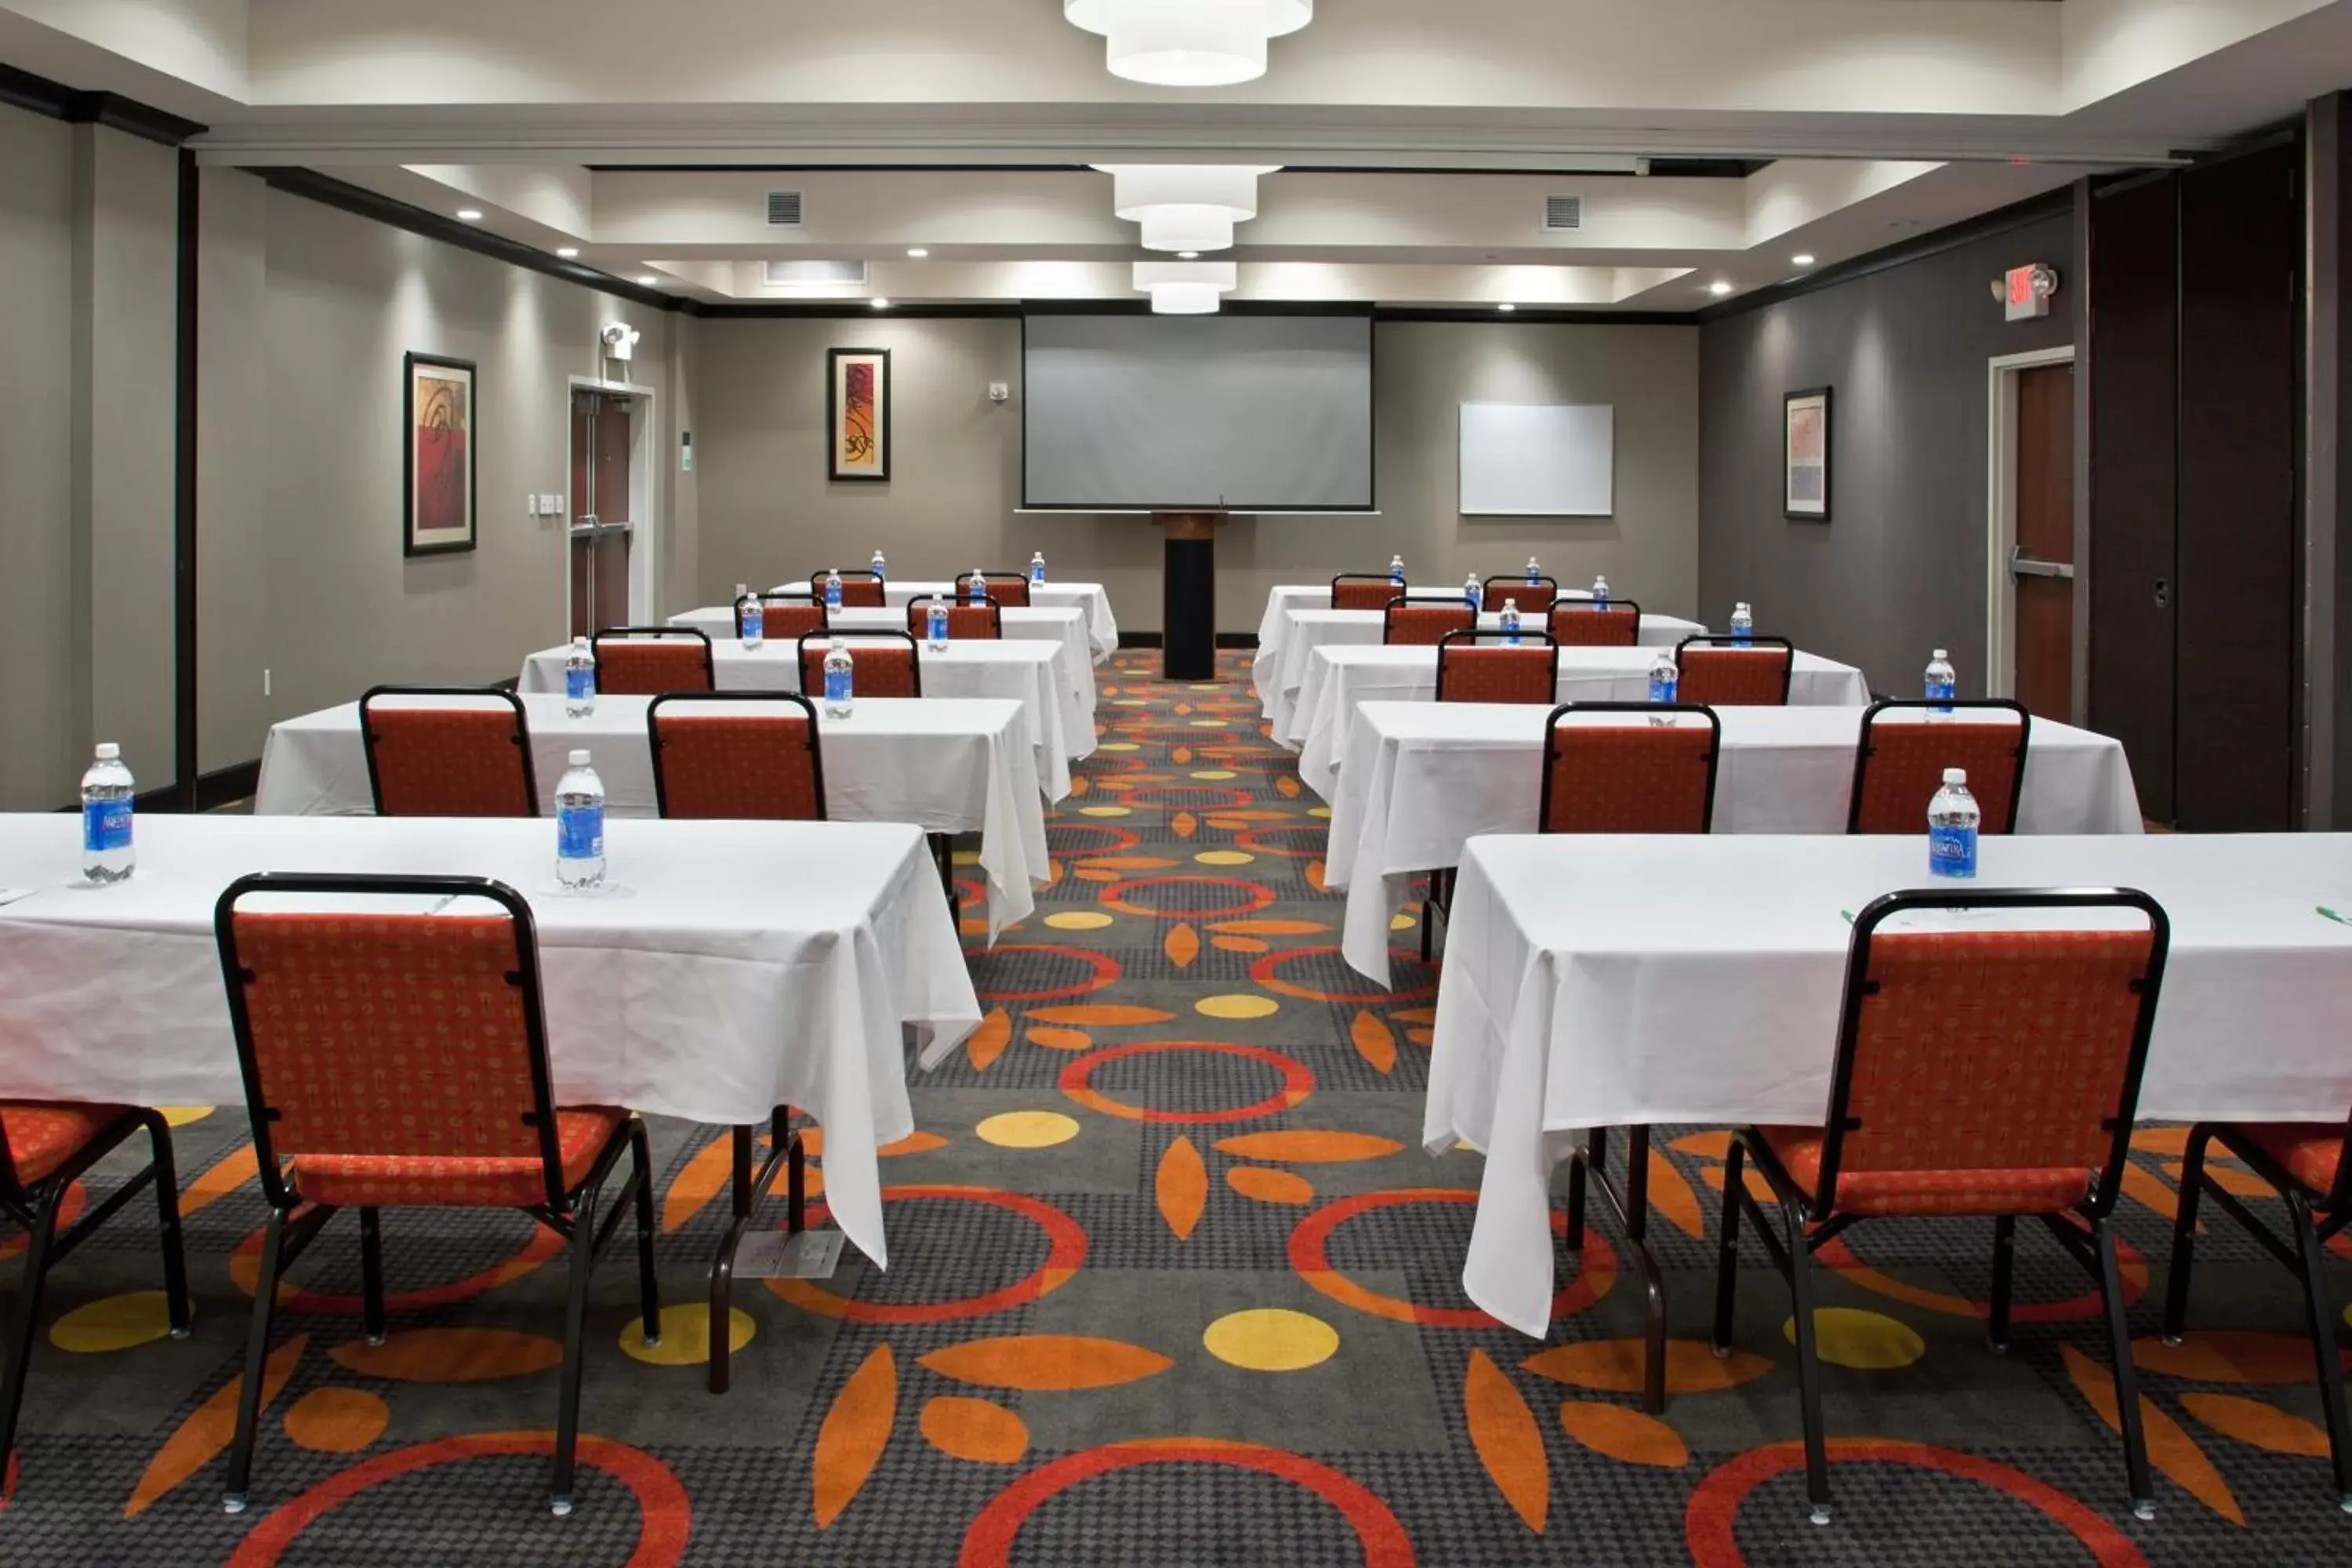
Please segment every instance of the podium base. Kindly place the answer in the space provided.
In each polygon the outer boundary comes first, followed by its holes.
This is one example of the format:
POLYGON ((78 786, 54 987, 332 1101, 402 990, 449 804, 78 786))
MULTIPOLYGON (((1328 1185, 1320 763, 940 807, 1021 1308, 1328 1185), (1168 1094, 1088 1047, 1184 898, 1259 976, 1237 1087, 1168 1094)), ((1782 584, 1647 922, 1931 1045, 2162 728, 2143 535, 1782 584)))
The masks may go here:
POLYGON ((1223 519, 1213 513, 1160 513, 1153 520, 1163 528, 1163 679, 1204 682, 1215 679, 1215 603, 1214 529, 1223 519))

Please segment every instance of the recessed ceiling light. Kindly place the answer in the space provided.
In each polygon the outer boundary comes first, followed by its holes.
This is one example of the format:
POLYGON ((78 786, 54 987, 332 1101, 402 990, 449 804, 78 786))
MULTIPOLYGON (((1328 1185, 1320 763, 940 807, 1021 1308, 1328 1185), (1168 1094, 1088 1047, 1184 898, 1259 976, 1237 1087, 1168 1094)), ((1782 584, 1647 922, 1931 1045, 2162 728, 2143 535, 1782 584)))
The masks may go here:
POLYGON ((1728 280, 1718 279, 1709 284, 1709 293, 1718 296, 1727 295, 1732 291, 1733 286, 1728 280))
POLYGON ((884 310, 889 308, 891 301, 886 297, 875 297, 870 301, 872 308, 877 310, 884 310))
POLYGON ((457 210, 456 216, 459 220, 470 223, 482 221, 484 215, 480 209, 469 207, 457 210))
POLYGON ((576 258, 581 252, 577 247, 561 247, 554 253, 559 258, 569 259, 576 258))
POLYGON ((660 280, 657 275, 648 273, 637 276, 636 281, 639 285, 648 287, 657 286, 660 280))
POLYGON ((906 254, 909 258, 919 259, 929 258, 929 252, 926 247, 908 247, 906 254))
POLYGON ((1514 302, 1506 301, 1498 304, 1496 308, 1499 311, 1507 313, 1515 311, 1517 307, 1514 302))
POLYGON ((1177 253, 1180 260, 1193 260, 1199 258, 1200 252, 1196 250, 1184 250, 1177 253))
POLYGON ((1810 267, 1815 264, 1815 257, 1810 253, 1799 253, 1791 258, 1792 263, 1799 267, 1810 267))

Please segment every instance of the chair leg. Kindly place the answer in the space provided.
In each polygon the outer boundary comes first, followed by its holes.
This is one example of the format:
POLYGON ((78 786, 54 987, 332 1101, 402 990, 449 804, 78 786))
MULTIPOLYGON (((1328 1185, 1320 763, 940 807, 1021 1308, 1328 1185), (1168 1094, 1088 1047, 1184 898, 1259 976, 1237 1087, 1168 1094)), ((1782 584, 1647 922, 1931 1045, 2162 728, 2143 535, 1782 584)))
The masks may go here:
POLYGON ((1719 1358, 1730 1355, 1738 1274, 1738 1237, 1744 1177, 1744 1147, 1734 1138, 1727 1154, 1718 1245, 1718 1273, 1711 1348, 1719 1358))
POLYGON ((1831 1510, 1822 1407, 1822 1378, 1816 1343, 1811 1253, 1801 1215, 1796 1204, 1781 1202, 1790 1258, 1790 1276, 1798 1352, 1811 1522, 1823 1525, 1830 1521, 1831 1510))
POLYGON ((1566 1247, 1572 1252, 1580 1251, 1584 1243, 1588 1180, 1599 1180, 1606 1170, 1607 1129, 1596 1128, 1590 1130, 1585 1149, 1571 1154, 1566 1224, 1566 1247))
POLYGON ((630 1136, 635 1190, 635 1199, 642 1322, 642 1342, 648 1347, 661 1343, 662 1327, 656 1268, 655 1241, 657 1227, 653 1199, 653 1168, 650 1161, 648 1137, 643 1121, 632 1120, 630 1136))
POLYGON ((779 1133, 787 1140, 787 1231, 797 1235, 805 1228, 806 1187, 805 1149, 797 1132, 783 1126, 779 1133))
POLYGON ((1991 1290, 1989 1342, 1994 1353, 2004 1353, 2009 1350, 2014 1268, 2014 1215, 2003 1215, 1994 1218, 1994 1267, 1991 1290))
POLYGON ((2118 1420, 2125 1447, 2128 1484, 2134 1514, 2141 1520, 2151 1520, 2155 1513, 2147 1451, 2140 1413, 2126 1303, 2112 1226, 2105 1220, 2092 1220, 2091 1226, 2099 1261, 2102 1292, 2108 1328, 2118 1420))
POLYGON ((383 1345, 386 1337, 386 1320, 380 1211, 372 1205, 360 1208, 363 1295, 363 1331, 369 1345, 383 1345))
POLYGON ((192 1310, 185 1261, 176 1181, 176 1164, 168 1123, 160 1114, 150 1110, 142 1117, 151 1139, 157 1202, 159 1246, 163 1262, 171 1337, 184 1340, 192 1334, 192 1310))
POLYGON ((16 1302, 8 1322, 4 1365, 0 1365, 0 1466, 4 1466, 13 1447, 37 1324, 42 1289, 56 1229, 57 1207, 66 1187, 61 1182, 47 1185, 34 1211, 25 1259, 19 1275, 16 1302))
POLYGON ((2336 1342, 2336 1321, 2325 1288, 2323 1253, 2307 1201, 2300 1193, 2290 1193, 2286 1199, 2301 1258, 2305 1300, 2319 1375, 2320 1391, 2330 1442, 2335 1483, 2340 1509, 2352 1513, 2352 1425, 2347 1425, 2345 1381, 2336 1342))
POLYGON ((752 1131, 747 1124, 730 1127, 732 1219, 719 1244, 710 1272, 708 1319, 709 1344, 707 1385, 712 1394, 724 1394, 731 1385, 731 1282, 736 1252, 750 1223, 754 1205, 752 1184, 752 1131))
POLYGON ((2162 1337, 2168 1344, 2178 1344, 2183 1331, 2191 1276, 2198 1207, 2203 1184, 2203 1168, 2212 1133, 2200 1124, 2193 1128, 2185 1146, 2162 1325, 2162 1337))
POLYGON ((589 1287, 595 1259, 595 1239, 601 1206, 601 1184, 593 1184, 582 1193, 572 1215, 564 1344, 558 1419, 551 1479, 551 1509, 555 1517, 566 1517, 573 1510, 572 1489, 589 1287))
POLYGON ((257 1276, 255 1296, 236 1426, 223 1504, 226 1513, 239 1514, 247 1508, 253 1456, 262 1401, 262 1389, 289 1211, 273 1207, 267 1221, 257 1276))
POLYGON ((1420 957, 1424 965, 1433 959, 1433 901, 1425 898, 1421 906, 1420 957))

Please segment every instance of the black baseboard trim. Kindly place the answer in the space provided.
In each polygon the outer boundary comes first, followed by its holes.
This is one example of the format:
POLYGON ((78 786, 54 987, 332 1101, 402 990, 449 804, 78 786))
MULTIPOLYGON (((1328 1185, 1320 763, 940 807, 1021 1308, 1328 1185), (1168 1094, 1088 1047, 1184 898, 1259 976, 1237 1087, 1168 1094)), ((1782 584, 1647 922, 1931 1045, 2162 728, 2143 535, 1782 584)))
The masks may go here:
MULTIPOLYGON (((1165 645, 1161 632, 1123 631, 1119 634, 1118 644, 1119 649, 1158 649, 1165 645)), ((1220 633, 1215 634, 1214 646, 1220 649, 1255 649, 1258 645, 1258 637, 1254 633, 1220 633)))
POLYGON ((198 775, 191 792, 177 784, 142 793, 134 799, 135 811, 171 814, 210 812, 235 802, 250 798, 257 793, 260 764, 257 759, 198 775))

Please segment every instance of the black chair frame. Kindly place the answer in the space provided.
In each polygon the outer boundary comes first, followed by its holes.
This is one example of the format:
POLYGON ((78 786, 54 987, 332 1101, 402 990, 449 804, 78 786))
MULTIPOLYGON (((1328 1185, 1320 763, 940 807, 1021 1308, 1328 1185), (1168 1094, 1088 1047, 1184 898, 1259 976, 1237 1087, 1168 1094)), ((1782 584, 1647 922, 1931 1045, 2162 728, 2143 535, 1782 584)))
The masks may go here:
MULTIPOLYGON (((1795 649, 1790 640, 1783 637, 1755 635, 1747 638, 1744 646, 1750 648, 1779 648, 1786 651, 1788 657, 1783 668, 1780 700, 1785 705, 1792 678, 1795 649)), ((1715 647, 1738 648, 1744 645, 1731 634, 1692 634, 1682 638, 1675 647, 1675 661, 1679 672, 1685 650, 1694 646, 1715 647)))
POLYGON ((1545 624, 1549 625, 1554 616, 1584 614, 1613 616, 1630 610, 1634 628, 1634 647, 1639 645, 1643 611, 1638 602, 1630 599, 1612 597, 1605 607, 1592 601, 1566 597, 1557 599, 1544 610, 1545 624))
MULTIPOLYGON (((983 570, 982 574, 985 582, 991 585, 1002 582, 1018 582, 1033 589, 1026 570, 1008 570, 1002 573, 983 570)), ((956 596, 961 600, 965 600, 972 575, 970 572, 956 574, 953 581, 956 596)))
MULTIPOLYGON (((1870 973, 1871 941, 1885 920, 1913 910, 2106 908, 2138 910, 2150 922, 2147 968, 2135 985, 2140 1003, 2104 1165, 2071 1216, 2040 1215, 2063 1249, 2083 1268, 2102 1291, 2132 1506, 2139 1519, 2153 1518, 2153 1501, 2120 1269, 2110 1220, 2129 1157, 2133 1121, 2168 951, 2169 921, 2156 900, 2134 889, 2086 888, 1946 892, 1922 889, 1882 895, 1856 916, 1849 948, 1836 1058, 1817 1183, 1811 1193, 1800 1186, 1753 1128, 1736 1129, 1726 1163, 1712 1344, 1719 1354, 1728 1353, 1736 1297, 1739 1216, 1745 1211, 1765 1252, 1790 1287, 1799 1352, 1809 1500, 1814 1523, 1828 1521, 1830 1499, 1811 1265, 1811 1255, 1864 1216, 1836 1209, 1843 1139, 1856 1125, 1850 1114, 1852 1082, 1864 1002, 1877 987, 1870 973), (1776 1235, 1744 1178, 1748 1159, 1766 1179, 1781 1215, 1781 1234, 1776 1235)), ((2016 1215, 1996 1215, 1989 1342, 1997 1353, 2009 1343, 2016 1215)), ((1660 1333, 1650 1343, 1654 1369, 1663 1377, 1664 1342, 1660 1333)), ((1571 1246, 1579 1236, 1573 1187, 1570 1220, 1571 1246)))
POLYGON ((910 599, 906 609, 909 637, 913 636, 911 628, 916 623, 919 612, 927 619, 929 605, 943 604, 951 609, 984 607, 990 612, 990 620, 995 636, 1002 639, 1003 605, 992 595, 985 598, 983 605, 974 606, 969 599, 953 595, 924 595, 910 599))
POLYGON ((826 819, 822 750, 819 738, 815 704, 802 693, 776 690, 745 690, 741 691, 676 692, 658 695, 649 702, 646 711, 647 742, 651 757, 658 817, 667 817, 663 739, 657 717, 666 706, 704 703, 754 704, 771 701, 799 709, 807 722, 805 748, 809 754, 815 793, 817 820, 826 819))
POLYGON ((905 642, 911 650, 914 696, 921 698, 921 643, 909 633, 894 629, 867 630, 860 628, 831 631, 794 639, 794 671, 805 682, 807 644, 820 638, 828 644, 836 636, 848 645, 905 642))
POLYGON ((1482 590, 1482 607, 1488 612, 1500 611, 1505 598, 1520 598, 1522 613, 1546 616, 1559 597, 1559 584, 1549 575, 1540 575, 1532 583, 1522 574, 1516 575, 1497 575, 1486 578, 1482 590), (1539 602, 1534 596, 1539 593, 1545 595, 1539 602))
POLYGON ((2032 717, 2021 704, 2008 699, 1956 699, 1949 702, 1930 702, 1925 700, 1882 699, 1874 701, 1864 710, 1860 728, 1846 830, 1850 835, 1858 831, 1864 803, 1864 787, 1873 750, 1874 723, 1881 713, 1892 710, 2002 710, 2013 713, 2017 721, 2017 739, 2009 794, 2009 809, 2003 823, 1982 830, 2006 835, 2014 833, 2021 800, 2023 781, 2031 739, 2032 717))
MULTIPOLYGON (((590 1275, 628 1211, 635 1210, 643 1342, 658 1345, 661 1329, 654 1253, 653 1173, 644 1122, 631 1115, 602 1148, 582 1183, 566 1191, 557 1135, 535 927, 528 903, 511 888, 492 879, 446 876, 267 873, 243 877, 226 889, 215 904, 215 927, 252 1130, 259 1181, 269 1208, 259 1260, 235 1438, 224 1498, 224 1512, 237 1514, 247 1507, 265 1369, 278 1283, 339 1209, 335 1205, 308 1205, 279 1164, 271 1136, 275 1117, 260 1080, 245 986, 257 978, 239 962, 234 916, 239 900, 252 894, 480 898, 498 904, 512 923, 516 964, 506 978, 520 995, 535 1108, 530 1119, 536 1131, 545 1184, 545 1201, 522 1210, 568 1241, 570 1258, 563 1364, 551 1479, 551 1510, 558 1518, 571 1513, 590 1275), (604 1186, 625 1149, 632 1155, 632 1173, 599 1217, 604 1186)), ((362 1330, 371 1344, 383 1344, 387 1331, 379 1210, 360 1208, 363 1292, 362 1330)))
POLYGON ((1499 647, 1549 647, 1554 649, 1552 660, 1554 689, 1557 688, 1559 661, 1557 645, 1547 630, 1530 629, 1523 626, 1514 645, 1508 635, 1499 631, 1464 630, 1444 634, 1437 646, 1438 651, 1434 700, 1444 701, 1446 662, 1444 651, 1450 647, 1489 645, 1499 647))
POLYGON ((373 705, 379 698, 449 696, 480 699, 485 705, 499 703, 510 708, 514 723, 511 739, 520 752, 525 808, 521 815, 535 817, 539 815, 539 793, 526 710, 517 693, 502 687, 482 687, 380 684, 366 690, 359 700, 358 715, 373 808, 377 816, 395 816, 385 809, 377 763, 377 735, 369 722, 373 705))
POLYGON ((707 685, 716 688, 715 667, 710 637, 698 627, 663 625, 659 626, 611 626, 599 629, 591 639, 591 650, 601 665, 603 647, 606 641, 689 640, 699 642, 707 685))
POLYGON ((821 568, 808 575, 808 585, 811 595, 821 602, 824 600, 823 585, 827 576, 837 571, 845 583, 857 579, 870 580, 883 584, 887 608, 887 578, 876 574, 868 566, 853 569, 821 568))
POLYGON ((1393 624, 1394 613, 1400 609, 1449 609, 1459 610, 1471 614, 1471 625, 1463 630, 1475 630, 1482 611, 1473 612, 1463 596, 1457 595, 1450 596, 1428 595, 1418 598, 1403 596, 1392 597, 1382 610, 1382 642, 1388 644, 1393 624))

